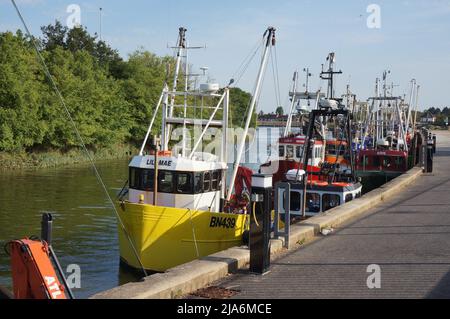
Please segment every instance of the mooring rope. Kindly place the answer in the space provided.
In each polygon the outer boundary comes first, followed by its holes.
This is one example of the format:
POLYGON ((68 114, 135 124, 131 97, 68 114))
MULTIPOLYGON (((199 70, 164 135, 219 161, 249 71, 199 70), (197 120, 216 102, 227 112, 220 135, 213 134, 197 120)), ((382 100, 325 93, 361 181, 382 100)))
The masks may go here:
POLYGON ((188 208, 188 211, 190 215, 190 220, 192 231, 194 244, 196 252, 197 258, 201 257, 200 256, 198 247, 196 237, 194 224, 192 218, 192 213, 191 209, 188 208))
POLYGON ((21 13, 15 2, 15 0, 11 0, 30 40, 32 43, 45 73, 58 97, 63 108, 70 122, 73 127, 77 137, 78 138, 85 153, 94 171, 96 177, 108 199, 112 207, 121 227, 125 234, 141 267, 144 274, 146 277, 148 275, 145 269, 134 244, 129 234, 126 229, 103 180, 87 148, 81 135, 60 91, 57 86, 37 45, 21 13))

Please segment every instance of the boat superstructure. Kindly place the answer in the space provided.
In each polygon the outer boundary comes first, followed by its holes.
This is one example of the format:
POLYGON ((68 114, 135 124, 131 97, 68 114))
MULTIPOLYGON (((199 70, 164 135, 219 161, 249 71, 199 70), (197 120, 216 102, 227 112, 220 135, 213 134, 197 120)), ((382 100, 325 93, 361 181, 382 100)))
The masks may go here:
MULTIPOLYGON (((186 38, 186 28, 180 28, 176 48, 173 86, 165 85, 139 154, 133 158, 129 165, 129 186, 127 198, 123 197, 119 204, 121 218, 135 246, 144 268, 153 271, 164 271, 174 266, 242 244, 243 235, 248 227, 245 205, 242 209, 230 208, 229 202, 238 195, 233 188, 242 182, 241 168, 237 163, 231 178, 231 182, 227 184, 228 164, 227 134, 228 124, 230 91, 228 86, 221 89, 214 83, 200 84, 199 88, 191 88, 187 59, 189 47, 186 38), (147 146, 159 109, 162 114, 160 137, 154 137, 156 147, 147 146), (205 135, 210 134, 213 129, 216 136, 216 146, 213 151, 205 151, 205 135), (183 79, 183 88, 179 89, 179 79, 183 79)), ((261 79, 266 66, 268 49, 274 44, 275 29, 269 28, 264 35, 266 45, 258 76, 258 81, 252 102, 253 108, 259 93, 261 79)), ((139 268, 138 260, 133 254, 125 237, 125 233, 119 229, 120 254, 122 262, 134 268, 139 268)), ((239 156, 235 163, 241 162, 239 156)), ((240 192, 243 187, 236 187, 240 192)), ((252 114, 250 109, 248 117, 252 114)))

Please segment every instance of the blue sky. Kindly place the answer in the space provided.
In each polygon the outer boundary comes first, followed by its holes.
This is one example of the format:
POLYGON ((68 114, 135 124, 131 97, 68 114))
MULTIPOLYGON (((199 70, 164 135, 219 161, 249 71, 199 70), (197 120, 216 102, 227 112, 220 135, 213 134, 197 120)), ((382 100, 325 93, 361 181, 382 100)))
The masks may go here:
MULTIPOLYGON (((51 23, 56 19, 65 22, 69 15, 66 11, 68 4, 78 4, 81 8, 81 21, 91 33, 99 32, 99 7, 103 7, 103 39, 119 50, 123 57, 141 47, 160 55, 173 54, 166 46, 175 43, 178 26, 186 26, 188 39, 191 45, 207 45, 206 49, 192 52, 190 61, 195 67, 208 66, 212 77, 225 85, 269 25, 277 27, 277 50, 281 97, 281 103, 286 104, 293 72, 309 66, 314 76, 311 80, 311 89, 317 89, 320 83, 318 75, 328 53, 335 50, 337 58, 337 67, 343 70, 344 74, 338 78, 337 93, 343 93, 347 82, 362 101, 373 94, 375 78, 380 77, 384 69, 391 70, 390 80, 399 86, 394 89, 396 96, 408 92, 410 79, 416 78, 421 87, 420 104, 422 108, 450 106, 447 93, 450 89, 450 83, 447 77, 450 73, 450 0, 372 0, 368 1, 286 0, 275 1, 255 0, 230 0, 226 1, 204 0, 132 0, 126 1, 112 0, 72 1, 58 0, 16 0, 35 35, 40 33, 39 26, 51 23), (371 29, 367 28, 367 6, 374 3, 381 7, 381 29, 371 29)), ((20 24, 9 0, 0 0, 0 32, 19 28, 20 24)), ((259 108, 268 111, 274 110, 276 105, 273 77, 269 64, 259 108)), ((238 85, 248 91, 252 90, 256 74, 256 60, 238 85)))

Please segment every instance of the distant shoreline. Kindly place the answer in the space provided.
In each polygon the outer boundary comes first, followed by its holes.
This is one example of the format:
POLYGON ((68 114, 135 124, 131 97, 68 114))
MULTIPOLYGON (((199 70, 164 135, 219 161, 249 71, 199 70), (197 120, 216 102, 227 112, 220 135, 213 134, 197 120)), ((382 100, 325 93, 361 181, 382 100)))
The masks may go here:
MULTIPOLYGON (((0 173, 3 171, 34 169, 54 168, 70 165, 81 165, 90 162, 85 153, 81 148, 77 148, 64 152, 57 150, 38 152, 20 152, 16 153, 0 152, 0 173)), ((133 145, 121 144, 110 147, 89 151, 93 159, 97 161, 120 159, 129 158, 138 151, 133 145)))

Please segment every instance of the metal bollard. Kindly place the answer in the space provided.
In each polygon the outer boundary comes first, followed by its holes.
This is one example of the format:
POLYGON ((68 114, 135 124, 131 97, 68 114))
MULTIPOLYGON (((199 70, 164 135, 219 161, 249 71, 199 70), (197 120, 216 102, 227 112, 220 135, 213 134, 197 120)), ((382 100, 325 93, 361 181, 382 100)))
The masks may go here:
POLYGON ((437 143, 436 139, 436 135, 434 133, 433 135, 433 139, 432 137, 433 141, 433 156, 436 152, 436 143, 437 143))
POLYGON ((432 173, 433 171, 433 141, 432 139, 428 139, 426 155, 426 162, 427 160, 426 171, 428 173, 432 173))
POLYGON ((250 259, 250 272, 260 274, 264 274, 269 270, 270 264, 270 231, 272 203, 271 199, 272 187, 272 176, 256 174, 252 176, 251 214, 250 219, 250 232, 249 237, 250 259))

